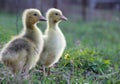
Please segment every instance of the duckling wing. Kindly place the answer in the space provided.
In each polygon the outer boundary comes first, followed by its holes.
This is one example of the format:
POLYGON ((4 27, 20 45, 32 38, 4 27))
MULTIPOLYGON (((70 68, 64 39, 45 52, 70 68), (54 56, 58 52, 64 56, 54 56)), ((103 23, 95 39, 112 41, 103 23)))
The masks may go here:
POLYGON ((15 70, 17 67, 19 69, 24 66, 26 60, 26 56, 28 52, 30 52, 29 48, 30 50, 30 44, 29 46, 28 41, 22 38, 19 38, 15 39, 6 45, 5 47, 1 52, 1 54, 2 62, 9 67, 10 67, 15 70))
POLYGON ((2 57, 3 55, 2 59, 3 58, 8 54, 10 55, 11 53, 11 57, 14 57, 13 52, 15 54, 19 54, 20 52, 24 50, 29 52, 30 46, 28 45, 28 41, 24 39, 20 38, 18 39, 16 39, 10 42, 2 52, 2 57))

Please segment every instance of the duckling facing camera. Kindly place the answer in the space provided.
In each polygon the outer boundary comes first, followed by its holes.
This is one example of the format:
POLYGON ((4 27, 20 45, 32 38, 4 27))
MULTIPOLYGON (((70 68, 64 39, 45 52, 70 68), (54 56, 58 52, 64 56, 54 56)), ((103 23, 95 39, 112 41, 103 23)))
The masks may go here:
POLYGON ((43 48, 43 44, 44 42, 42 37, 43 37, 41 32, 37 26, 35 25, 40 21, 46 21, 46 19, 42 16, 40 11, 36 9, 26 9, 23 14, 23 28, 24 26, 22 33, 15 37, 7 43, 3 49, 2 50, 0 56, 2 63, 4 63, 14 74, 20 72, 20 73, 24 71, 25 74, 28 74, 30 69, 35 66, 39 59, 39 54, 41 54, 43 48))
POLYGON ((53 66, 56 62, 58 62, 63 53, 66 46, 66 41, 64 36, 58 25, 60 21, 64 20, 66 21, 67 19, 62 13, 59 9, 52 8, 48 10, 46 15, 47 19, 47 27, 45 31, 44 38, 44 47, 42 52, 40 56, 39 64, 42 64, 43 66, 44 75, 46 75, 45 71, 45 67, 49 67, 53 66))

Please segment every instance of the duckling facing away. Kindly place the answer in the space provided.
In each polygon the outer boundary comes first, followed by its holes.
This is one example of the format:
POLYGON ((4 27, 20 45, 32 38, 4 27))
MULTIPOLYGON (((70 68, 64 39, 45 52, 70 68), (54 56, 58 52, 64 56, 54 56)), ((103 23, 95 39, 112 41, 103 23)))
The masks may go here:
POLYGON ((45 30, 44 41, 44 47, 42 52, 40 56, 39 64, 42 64, 43 66, 44 75, 46 75, 45 70, 45 66, 48 67, 50 67, 57 62, 58 62, 58 61, 62 55, 63 52, 66 46, 66 42, 65 38, 58 25, 61 20, 67 20, 67 19, 62 13, 59 9, 52 8, 50 9, 49 9, 46 15, 47 19, 47 29, 45 30))
POLYGON ((24 70, 24 73, 28 74, 29 70, 36 65, 36 64, 39 59, 39 55, 41 52, 43 48, 43 42, 44 42, 42 37, 43 37, 41 32, 36 25, 37 22, 40 21, 44 21, 46 20, 41 14, 39 10, 35 9, 26 9, 23 14, 23 22, 24 28, 22 33, 14 38, 6 44, 6 45, 2 50, 0 56, 2 63, 4 63, 14 74, 19 72, 23 72, 24 70))

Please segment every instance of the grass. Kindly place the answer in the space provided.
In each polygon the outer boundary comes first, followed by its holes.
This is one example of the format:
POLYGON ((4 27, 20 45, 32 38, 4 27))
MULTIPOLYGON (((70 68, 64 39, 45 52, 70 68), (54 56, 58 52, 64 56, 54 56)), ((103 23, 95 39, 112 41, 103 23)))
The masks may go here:
MULTIPOLYGON (((58 63, 54 65, 54 66, 51 71, 53 73, 45 78, 43 75, 44 74, 39 71, 40 66, 37 65, 34 69, 30 71, 30 75, 29 79, 25 80, 23 80, 23 84, 72 84, 120 84, 120 71, 119 73, 120 67, 120 40, 119 36, 120 26, 119 22, 113 21, 98 21, 88 22, 84 22, 78 19, 79 20, 74 21, 70 18, 69 21, 63 22, 60 25, 60 26, 66 38, 67 42, 67 47, 62 57, 58 63)), ((3 13, 1 14, 0 15, 0 44, 2 45, 9 41, 13 36, 17 34, 16 31, 16 18, 14 14, 9 14, 3 13)), ((9 82, 14 82, 15 78, 8 76, 5 75, 6 73, 2 74, 0 74, 0 78, 1 77, 5 78, 1 80, 1 84, 6 84, 9 82)), ((19 31, 21 30, 22 26, 20 16, 19 19, 18 25, 19 31)), ((42 21, 41 25, 38 25, 40 28, 42 24, 42 29, 44 32, 45 23, 43 22, 42 21)), ((4 72, 4 66, 1 66, 0 70, 4 72)))

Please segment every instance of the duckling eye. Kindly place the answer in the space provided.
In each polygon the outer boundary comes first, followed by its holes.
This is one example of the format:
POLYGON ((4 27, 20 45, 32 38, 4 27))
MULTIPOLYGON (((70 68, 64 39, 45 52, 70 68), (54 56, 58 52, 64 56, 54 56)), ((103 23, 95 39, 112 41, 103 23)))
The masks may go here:
POLYGON ((34 15, 35 16, 37 16, 36 12, 34 15))
POLYGON ((55 15, 58 15, 58 13, 55 13, 55 15))

